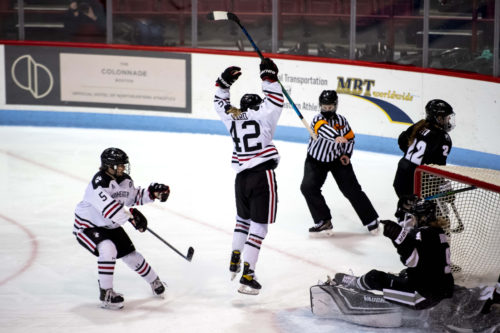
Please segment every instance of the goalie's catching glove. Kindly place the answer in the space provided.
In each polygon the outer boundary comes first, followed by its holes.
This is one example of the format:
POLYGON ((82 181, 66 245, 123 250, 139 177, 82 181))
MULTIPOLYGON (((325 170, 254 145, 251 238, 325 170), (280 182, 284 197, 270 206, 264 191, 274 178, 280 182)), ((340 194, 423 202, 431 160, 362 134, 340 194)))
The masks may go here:
POLYGON ((278 80, 278 69, 275 63, 269 58, 264 58, 261 63, 260 66, 260 76, 262 80, 266 80, 274 82, 278 80))
POLYGON ((226 69, 219 77, 216 81, 216 85, 226 89, 230 88, 231 85, 238 79, 241 74, 241 68, 236 66, 231 66, 226 69))
POLYGON ((165 202, 168 199, 170 192, 169 186, 159 183, 152 183, 148 188, 149 195, 150 199, 155 199, 155 198, 159 199, 161 202, 165 202))
POLYGON ((138 209, 134 208, 129 208, 130 212, 134 218, 130 218, 129 221, 135 228, 141 232, 142 232, 146 231, 147 227, 147 220, 146 218, 138 209))

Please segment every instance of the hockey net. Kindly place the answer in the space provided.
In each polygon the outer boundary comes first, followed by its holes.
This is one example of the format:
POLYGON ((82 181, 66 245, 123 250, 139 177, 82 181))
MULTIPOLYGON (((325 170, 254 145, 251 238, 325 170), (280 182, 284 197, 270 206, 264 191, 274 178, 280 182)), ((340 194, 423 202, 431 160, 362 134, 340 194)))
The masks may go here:
POLYGON ((456 283, 470 287, 482 284, 494 284, 497 280, 500 273, 500 171, 487 169, 453 166, 424 165, 416 168, 414 185, 415 194, 427 200, 434 200, 437 205, 437 213, 448 221, 448 226, 445 230, 449 238, 451 253, 452 272, 456 283))

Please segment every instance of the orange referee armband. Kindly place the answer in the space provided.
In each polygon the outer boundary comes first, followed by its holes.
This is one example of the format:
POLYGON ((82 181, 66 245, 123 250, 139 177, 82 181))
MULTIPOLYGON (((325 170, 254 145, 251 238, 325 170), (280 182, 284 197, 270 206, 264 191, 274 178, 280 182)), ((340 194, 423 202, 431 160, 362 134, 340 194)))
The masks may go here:
POLYGON ((322 119, 318 121, 314 126, 314 131, 317 135, 319 129, 322 125, 327 124, 328 126, 328 122, 325 120, 322 119))

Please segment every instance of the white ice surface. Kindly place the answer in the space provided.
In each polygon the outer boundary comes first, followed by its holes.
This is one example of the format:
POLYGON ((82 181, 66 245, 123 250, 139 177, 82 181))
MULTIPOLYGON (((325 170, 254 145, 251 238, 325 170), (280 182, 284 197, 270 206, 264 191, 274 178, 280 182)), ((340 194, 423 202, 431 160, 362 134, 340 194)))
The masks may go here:
MULTIPOLYGON (((309 287, 338 271, 352 271, 359 275, 373 268, 395 272, 403 268, 389 240, 382 236, 371 236, 362 225, 355 213, 330 176, 323 190, 332 211, 335 235, 326 239, 310 239, 307 230, 312 221, 300 189, 307 144, 275 141, 282 158, 277 173, 279 203, 276 223, 272 225, 262 247, 256 271, 263 288, 258 297, 237 294, 238 281, 230 281, 228 268, 235 214, 233 186, 235 173, 230 166, 232 144, 229 136, 108 130, 23 127, 0 127, 0 320, 0 332, 108 332, 232 332, 243 333, 292 332, 408 332, 408 330, 366 328, 337 321, 316 319, 310 312, 309 287), (143 206, 141 210, 148 218, 150 227, 185 254, 190 245, 195 249, 194 259, 190 264, 149 233, 140 234, 128 224, 125 228, 136 246, 168 286, 168 295, 165 300, 153 298, 149 286, 119 260, 116 267, 114 282, 115 290, 125 295, 125 308, 119 312, 99 308, 96 259, 79 245, 72 234, 74 206, 81 200, 85 188, 97 170, 101 151, 111 145, 124 149, 130 157, 132 177, 137 185, 147 186, 152 181, 167 183, 172 190, 168 202, 143 206)), ((399 157, 355 150, 352 161, 358 179, 382 219, 392 218, 397 201, 391 184, 399 157)))

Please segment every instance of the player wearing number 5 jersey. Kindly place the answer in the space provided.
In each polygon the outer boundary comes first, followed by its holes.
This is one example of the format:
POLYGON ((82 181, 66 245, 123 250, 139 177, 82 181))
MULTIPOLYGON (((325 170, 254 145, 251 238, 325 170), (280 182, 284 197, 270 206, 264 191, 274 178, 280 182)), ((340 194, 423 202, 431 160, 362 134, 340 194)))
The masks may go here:
POLYGON ((414 124, 400 134, 398 141, 399 147, 405 153, 399 162, 393 185, 396 193, 399 199, 398 208, 399 212, 405 197, 413 194, 414 173, 417 166, 425 164, 431 164, 446 165, 446 161, 452 147, 452 141, 448 134, 455 126, 454 112, 451 106, 445 101, 438 99, 433 99, 427 103, 425 108, 426 118, 414 124))
POLYGON ((230 104, 230 86, 241 76, 241 69, 235 66, 227 68, 216 81, 215 108, 231 136, 233 141, 232 165, 237 173, 235 181, 235 193, 237 213, 233 239, 230 269, 233 279, 240 270, 241 255, 244 255, 243 273, 240 282, 239 293, 257 295, 261 286, 256 280, 255 271, 260 249, 268 230, 268 225, 275 222, 277 206, 277 186, 274 170, 278 164, 280 157, 272 140, 283 106, 284 100, 281 88, 277 78, 278 68, 271 59, 265 58, 260 65, 260 74, 264 99, 255 94, 245 94, 241 99, 239 109, 230 104))

